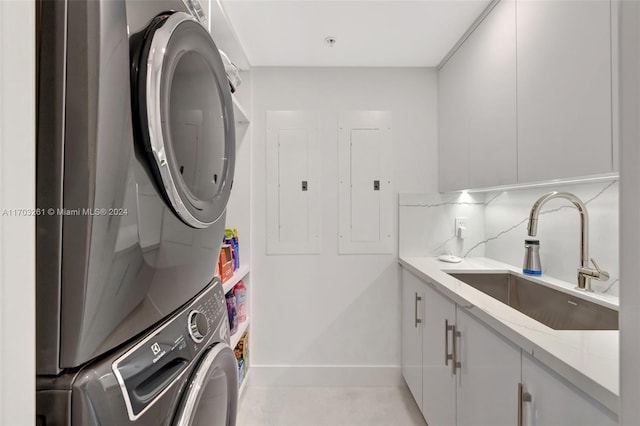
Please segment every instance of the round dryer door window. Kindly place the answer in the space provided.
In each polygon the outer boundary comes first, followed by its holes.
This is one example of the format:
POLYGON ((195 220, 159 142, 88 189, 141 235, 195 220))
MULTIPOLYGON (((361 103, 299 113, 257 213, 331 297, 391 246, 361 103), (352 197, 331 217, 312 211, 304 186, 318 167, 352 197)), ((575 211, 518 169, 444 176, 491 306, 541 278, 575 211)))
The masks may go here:
POLYGON ((195 228, 205 228, 215 222, 223 213, 229 197, 233 179, 235 156, 235 135, 232 100, 223 64, 218 50, 206 29, 191 15, 181 12, 168 12, 153 19, 146 30, 131 37, 131 64, 132 104, 135 140, 138 154, 146 157, 147 167, 164 199, 183 222, 195 228))
POLYGON ((238 388, 237 363, 234 353, 228 345, 221 343, 212 347, 205 355, 191 377, 181 402, 173 426, 235 426, 238 395, 238 388))

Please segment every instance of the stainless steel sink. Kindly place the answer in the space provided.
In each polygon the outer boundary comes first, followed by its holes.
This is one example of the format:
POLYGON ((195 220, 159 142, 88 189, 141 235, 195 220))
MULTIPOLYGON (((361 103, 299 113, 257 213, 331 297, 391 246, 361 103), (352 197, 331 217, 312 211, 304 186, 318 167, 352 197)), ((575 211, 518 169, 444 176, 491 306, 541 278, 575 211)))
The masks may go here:
POLYGON ((614 310, 567 294, 542 285, 511 273, 468 273, 448 273, 452 276, 536 320, 556 330, 618 330, 618 312, 614 310))

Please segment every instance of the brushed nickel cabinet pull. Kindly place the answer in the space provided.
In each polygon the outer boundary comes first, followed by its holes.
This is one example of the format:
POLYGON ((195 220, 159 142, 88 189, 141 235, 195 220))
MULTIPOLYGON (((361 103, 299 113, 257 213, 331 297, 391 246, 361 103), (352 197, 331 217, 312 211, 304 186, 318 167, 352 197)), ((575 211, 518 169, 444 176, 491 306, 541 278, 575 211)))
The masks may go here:
POLYGON ((452 361, 452 374, 456 376, 456 370, 460 364, 457 360, 457 337, 460 336, 460 332, 456 330, 456 325, 452 325, 451 327, 452 335, 452 353, 451 357, 452 361))
POLYGON ((456 344, 456 340, 460 338, 460 344, 461 342, 462 333, 454 326, 453 336, 454 342, 454 369, 453 373, 455 376, 456 372, 456 368, 457 369, 462 367, 461 361, 459 361, 460 357, 458 353, 459 346, 456 344))
POLYGON ((517 426, 523 426, 524 411, 523 406, 523 402, 532 402, 532 395, 524 390, 524 386, 522 383, 518 383, 518 395, 517 418, 517 426))
POLYGON ((449 354, 449 331, 453 331, 454 330, 454 326, 449 324, 447 319, 445 319, 445 346, 444 344, 445 350, 445 366, 447 366, 450 359, 451 360, 453 361, 454 357, 453 353, 449 354))
POLYGON ((422 321, 419 317, 418 319, 418 302, 422 300, 422 297, 418 295, 417 291, 415 294, 415 302, 414 317, 415 321, 414 325, 416 329, 418 326, 418 324, 422 323, 422 321))

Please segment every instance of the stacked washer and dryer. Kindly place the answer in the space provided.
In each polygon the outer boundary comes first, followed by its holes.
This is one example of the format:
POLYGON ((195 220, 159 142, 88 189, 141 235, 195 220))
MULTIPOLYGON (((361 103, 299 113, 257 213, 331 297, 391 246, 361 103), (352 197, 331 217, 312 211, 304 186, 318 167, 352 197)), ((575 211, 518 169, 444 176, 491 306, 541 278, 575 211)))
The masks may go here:
POLYGON ((221 57, 204 24, 204 16, 197 0, 150 1, 144 0, 41 0, 38 4, 38 85, 37 206, 46 210, 37 220, 37 425, 65 425, 235 425, 238 386, 236 358, 229 344, 229 328, 225 299, 220 282, 214 276, 225 223, 225 210, 233 181, 235 140, 232 100, 221 57))

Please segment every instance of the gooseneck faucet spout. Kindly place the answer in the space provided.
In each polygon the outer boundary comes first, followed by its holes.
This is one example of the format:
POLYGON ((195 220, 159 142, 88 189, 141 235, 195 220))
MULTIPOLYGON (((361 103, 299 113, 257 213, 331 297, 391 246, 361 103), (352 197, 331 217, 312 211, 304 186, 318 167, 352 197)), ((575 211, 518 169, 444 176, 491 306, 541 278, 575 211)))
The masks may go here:
POLYGON ((591 259, 596 269, 590 268, 589 260, 588 233, 588 213, 585 205, 578 197, 571 193, 565 192, 551 192, 544 195, 537 200, 532 207, 529 215, 528 232, 528 236, 536 236, 537 233, 538 219, 542 207, 549 201, 556 198, 562 198, 568 200, 578 209, 580 216, 580 265, 577 270, 578 274, 578 289, 592 292, 590 279, 593 278, 604 281, 608 280, 609 276, 608 272, 601 270, 594 260, 591 259))

